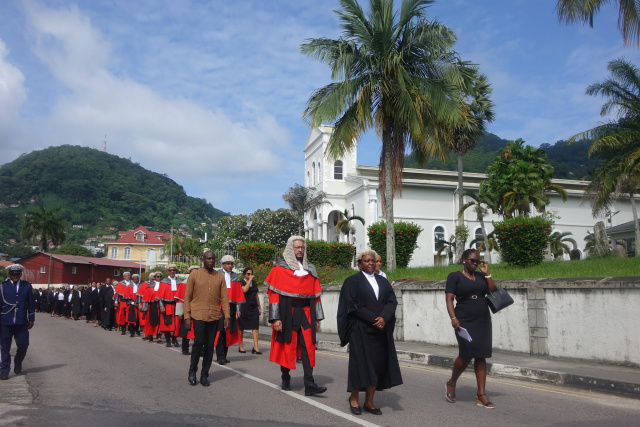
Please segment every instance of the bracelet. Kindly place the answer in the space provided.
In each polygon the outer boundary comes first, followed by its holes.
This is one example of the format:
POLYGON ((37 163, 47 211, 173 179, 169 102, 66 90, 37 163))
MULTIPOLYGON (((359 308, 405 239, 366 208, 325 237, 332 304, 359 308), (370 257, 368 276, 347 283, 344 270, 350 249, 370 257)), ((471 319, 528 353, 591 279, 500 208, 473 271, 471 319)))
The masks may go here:
POLYGON ((453 320, 457 319, 457 317, 452 317, 451 320, 453 320))
POLYGON ((491 278, 492 277, 490 273, 489 275, 483 277, 485 277, 485 279, 491 278))

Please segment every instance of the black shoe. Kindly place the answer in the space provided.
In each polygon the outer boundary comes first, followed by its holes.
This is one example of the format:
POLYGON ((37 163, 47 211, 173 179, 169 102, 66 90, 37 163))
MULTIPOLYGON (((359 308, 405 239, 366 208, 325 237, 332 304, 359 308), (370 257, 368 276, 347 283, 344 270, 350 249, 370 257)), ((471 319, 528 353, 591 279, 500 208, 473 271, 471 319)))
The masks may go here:
POLYGON ((14 373, 17 375, 21 374, 22 370, 22 364, 15 363, 14 366, 14 373))
POLYGON ((171 341, 172 340, 167 340, 166 343, 166 347, 170 348, 171 346, 172 348, 171 341))
POLYGON ((187 349, 185 350, 184 348, 182 351, 183 356, 184 355, 191 355, 191 352, 187 349))
POLYGON ((226 365, 228 362, 224 359, 220 360, 218 360, 218 364, 221 365, 226 365))
POLYGON ((262 355, 261 354, 263 353, 254 349, 256 348, 253 348, 252 350, 252 354, 262 355))
POLYGON ((311 396, 320 394, 324 393, 327 389, 326 387, 322 387, 317 385, 318 384, 314 384, 310 386, 305 386, 305 396, 311 396))
POLYGON ((173 346, 177 347, 179 345, 176 337, 172 337, 172 342, 173 346))
POLYGON ((122 330, 121 335, 126 335, 126 330, 122 330))
POLYGON ((134 333, 131 333, 130 336, 131 337, 133 338, 134 337, 134 333))
POLYGON ((297 358, 296 361, 296 363, 302 363, 302 358, 297 358))
POLYGON ((9 378, 9 372, 1 372, 0 375, 0 380, 8 380, 9 378))
POLYGON ((191 386, 196 386, 197 384, 196 372, 192 371, 189 371, 188 380, 191 386))
POLYGON ((284 380, 284 379, 282 380, 281 389, 287 391, 291 391, 290 382, 290 380, 284 380))
POLYGON ((141 334, 139 330, 134 331, 136 332, 137 336, 141 336, 141 334))
POLYGON ((378 408, 372 408, 374 409, 369 408, 365 405, 363 405, 363 407, 364 411, 368 412, 374 415, 382 415, 382 413, 380 409, 378 408))
POLYGON ((200 380, 200 382, 203 386, 208 387, 210 386, 210 383, 208 379, 208 376, 201 375, 200 380))
POLYGON ((246 352, 246 350, 239 350, 241 349, 237 350, 240 352, 238 353, 242 353, 245 354, 246 352))
POLYGON ((355 407, 351 406, 350 399, 350 397, 348 397, 348 402, 350 409, 351 413, 355 415, 360 415, 362 414, 362 410, 360 406, 359 405, 355 407))

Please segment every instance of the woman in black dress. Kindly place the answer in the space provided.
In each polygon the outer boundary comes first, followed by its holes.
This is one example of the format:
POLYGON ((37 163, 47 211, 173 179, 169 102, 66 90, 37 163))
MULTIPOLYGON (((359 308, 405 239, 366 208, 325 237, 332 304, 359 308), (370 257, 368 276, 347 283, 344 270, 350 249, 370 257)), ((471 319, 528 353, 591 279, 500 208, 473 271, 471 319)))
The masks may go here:
POLYGON ((491 357, 492 345, 492 330, 490 313, 486 296, 489 292, 496 292, 496 287, 488 270, 489 263, 480 260, 476 249, 468 249, 463 253, 462 258, 463 270, 449 273, 445 287, 447 310, 450 317, 452 326, 456 331, 460 332, 462 328, 466 329, 472 341, 456 333, 459 349, 459 354, 454 363, 451 379, 446 383, 445 397, 450 403, 455 403, 455 389, 457 380, 467 367, 471 360, 475 358, 474 367, 477 383, 476 404, 480 406, 491 409, 495 407, 489 400, 485 394, 486 374, 486 358, 491 357), (481 274, 475 272, 479 264, 481 274), (454 297, 457 303, 454 308, 454 297))
POLYGON ((365 391, 364 411, 380 416, 382 411, 373 404, 374 392, 403 384, 393 337, 397 300, 391 285, 387 279, 374 273, 376 265, 376 251, 364 250, 356 256, 360 272, 347 278, 344 282, 340 293, 337 316, 338 332, 342 347, 349 343, 349 355, 347 391, 351 393, 348 400, 351 412, 358 416, 363 412, 359 404, 359 391, 365 391))
POLYGON ((244 330, 252 330, 253 343, 252 354, 262 354, 258 348, 259 330, 259 318, 261 313, 260 302, 258 296, 258 287, 252 269, 248 267, 243 270, 243 274, 244 278, 241 282, 246 301, 242 310, 241 316, 238 320, 238 327, 240 331, 241 340, 239 344, 239 353, 245 353, 242 339, 244 330))

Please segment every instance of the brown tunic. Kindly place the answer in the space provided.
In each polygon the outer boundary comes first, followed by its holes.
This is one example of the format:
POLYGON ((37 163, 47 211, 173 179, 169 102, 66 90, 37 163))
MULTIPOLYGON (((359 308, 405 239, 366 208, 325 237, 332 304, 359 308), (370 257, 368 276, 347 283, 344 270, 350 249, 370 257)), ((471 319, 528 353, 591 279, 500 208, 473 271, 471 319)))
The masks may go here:
POLYGON ((192 272, 189 276, 187 282, 184 299, 184 319, 192 319, 204 321, 214 321, 221 319, 223 312, 226 319, 230 318, 230 311, 229 302, 225 279, 223 274, 215 270, 208 272, 205 268, 201 268, 192 272))

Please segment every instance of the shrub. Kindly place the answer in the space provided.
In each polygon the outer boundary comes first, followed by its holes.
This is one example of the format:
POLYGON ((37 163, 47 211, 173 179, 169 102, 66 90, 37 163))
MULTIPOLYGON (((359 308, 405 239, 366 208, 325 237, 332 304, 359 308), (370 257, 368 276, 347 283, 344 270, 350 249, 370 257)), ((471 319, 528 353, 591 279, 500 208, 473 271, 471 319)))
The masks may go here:
MULTIPOLYGON (((264 263, 250 265, 253 270, 253 272, 257 285, 261 286, 264 285, 264 282, 270 271, 273 266, 271 262, 268 261, 264 263)), ((242 281, 244 278, 242 274, 242 271, 238 271, 238 275, 242 281)))
POLYGON ((531 218, 520 216, 493 223, 494 229, 493 233, 496 239, 502 260, 507 263, 519 267, 527 267, 537 265, 543 261, 545 250, 547 250, 549 243, 549 235, 551 228, 552 222, 542 217, 535 217, 531 218))
POLYGON ((316 268, 318 275, 319 280, 321 284, 338 283, 342 283, 344 277, 348 277, 355 272, 349 267, 340 267, 326 266, 324 267, 318 267, 316 268))
POLYGON ((328 266, 343 268, 348 268, 352 262, 354 254, 354 246, 349 244, 334 242, 326 242, 318 240, 306 240, 308 261, 312 263, 316 268, 328 266))
POLYGON ((276 252, 276 248, 272 243, 256 242, 244 242, 238 246, 237 250, 240 258, 245 266, 264 264, 273 260, 276 252))
MULTIPOLYGON (((401 222, 394 223, 395 238, 396 260, 397 267, 403 268, 407 267, 414 251, 417 245, 417 239, 419 235, 423 230, 420 226, 412 223, 401 222)), ((370 225, 367 229, 371 246, 377 253, 381 255, 383 263, 386 263, 386 223, 382 221, 370 225)))

